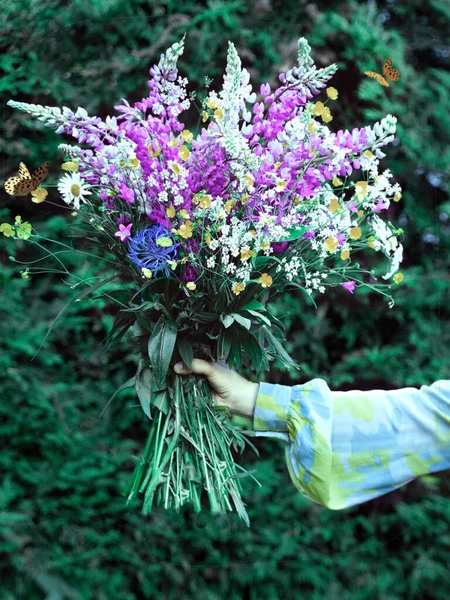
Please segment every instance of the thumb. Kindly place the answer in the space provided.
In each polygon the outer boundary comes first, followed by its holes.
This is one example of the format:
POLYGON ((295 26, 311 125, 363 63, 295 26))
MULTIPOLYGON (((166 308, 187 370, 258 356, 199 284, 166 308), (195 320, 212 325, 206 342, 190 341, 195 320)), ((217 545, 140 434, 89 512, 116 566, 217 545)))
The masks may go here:
POLYGON ((208 377, 212 376, 214 372, 214 368, 212 364, 204 360, 200 359, 194 358, 191 364, 191 368, 187 367, 184 362, 177 363, 174 367, 175 372, 179 374, 187 374, 192 373, 201 375, 205 375, 208 377))

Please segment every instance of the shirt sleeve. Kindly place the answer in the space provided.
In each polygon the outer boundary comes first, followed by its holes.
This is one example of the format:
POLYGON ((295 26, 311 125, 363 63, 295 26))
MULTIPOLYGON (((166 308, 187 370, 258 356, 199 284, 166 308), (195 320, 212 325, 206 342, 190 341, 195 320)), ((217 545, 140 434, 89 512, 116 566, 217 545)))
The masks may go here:
POLYGON ((286 442, 286 460, 291 479, 298 490, 313 501, 335 510, 359 504, 397 489, 419 476, 450 468, 450 380, 439 380, 429 386, 424 385, 419 389, 410 387, 391 391, 380 390, 333 392, 323 379, 314 379, 307 383, 291 387, 277 384, 260 383, 254 411, 253 426, 256 436, 278 437, 286 442))

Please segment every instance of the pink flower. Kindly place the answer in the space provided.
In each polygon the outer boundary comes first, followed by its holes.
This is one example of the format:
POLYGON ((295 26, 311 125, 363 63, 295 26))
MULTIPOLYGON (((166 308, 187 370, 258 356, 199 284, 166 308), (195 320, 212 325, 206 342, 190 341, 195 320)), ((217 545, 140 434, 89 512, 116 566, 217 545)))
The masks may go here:
POLYGON ((127 202, 132 204, 135 200, 133 191, 124 184, 122 183, 120 186, 120 190, 119 197, 123 199, 127 202))
POLYGON ((114 235, 121 238, 119 239, 123 242, 125 242, 131 235, 131 229, 132 225, 131 223, 126 226, 125 226, 121 224, 119 225, 119 229, 114 235))
POLYGON ((356 282, 356 281, 351 280, 353 281, 349 281, 342 284, 342 287, 348 291, 353 294, 356 282))

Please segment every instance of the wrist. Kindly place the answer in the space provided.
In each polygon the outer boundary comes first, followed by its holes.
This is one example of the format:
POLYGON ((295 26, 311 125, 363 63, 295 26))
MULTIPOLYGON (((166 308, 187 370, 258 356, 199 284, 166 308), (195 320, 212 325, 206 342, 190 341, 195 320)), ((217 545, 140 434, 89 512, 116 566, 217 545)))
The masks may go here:
POLYGON ((236 412, 246 417, 253 418, 257 398, 259 390, 259 383, 256 383, 248 381, 245 388, 244 392, 242 396, 242 400, 236 412))

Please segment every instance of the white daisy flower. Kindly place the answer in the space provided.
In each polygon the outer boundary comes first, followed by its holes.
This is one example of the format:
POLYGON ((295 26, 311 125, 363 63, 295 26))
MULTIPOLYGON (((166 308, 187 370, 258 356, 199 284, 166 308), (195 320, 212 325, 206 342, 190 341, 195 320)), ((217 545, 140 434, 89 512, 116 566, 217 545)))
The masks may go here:
POLYGON ((76 173, 69 173, 60 179, 57 187, 62 196, 64 201, 68 204, 73 203, 75 208, 79 209, 80 205, 80 201, 84 201, 86 196, 91 194, 88 184, 84 181, 82 179, 79 173, 75 172, 76 173))

